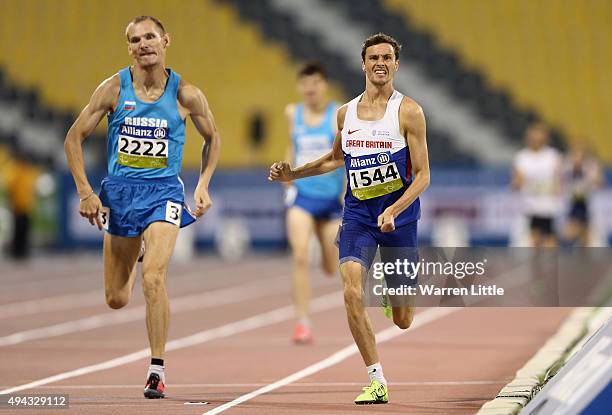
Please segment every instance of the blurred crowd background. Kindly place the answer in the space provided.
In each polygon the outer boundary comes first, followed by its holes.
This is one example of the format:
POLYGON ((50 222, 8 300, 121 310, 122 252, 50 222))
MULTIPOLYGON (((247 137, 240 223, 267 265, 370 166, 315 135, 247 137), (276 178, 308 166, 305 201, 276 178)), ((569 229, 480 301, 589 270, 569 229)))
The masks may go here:
MULTIPOLYGON (((175 3, 163 0, 0 0, 0 217, 0 240, 3 256, 24 259, 35 255, 101 247, 101 234, 78 215, 78 199, 66 165, 63 148, 65 133, 98 84, 129 63, 124 27, 136 15, 147 14, 159 17, 172 37, 166 63, 204 91, 211 105, 223 140, 219 170, 212 183, 213 209, 194 227, 185 229, 178 250, 186 253, 216 249, 231 258, 251 249, 286 249, 282 186, 267 182, 267 166, 284 157, 289 135, 283 109, 288 102, 297 101, 296 72, 301 62, 318 59, 330 74, 330 97, 344 103, 364 90, 360 44, 369 34, 384 31, 402 42, 401 67, 395 78, 395 88, 420 102, 427 116, 429 156, 432 168, 430 189, 424 194, 420 242, 441 246, 492 245, 497 246, 530 244, 523 197, 538 187, 512 186, 512 172, 518 151, 529 143, 529 126, 543 126, 541 141, 560 151, 559 187, 554 189, 554 232, 560 245, 568 242, 606 247, 612 239, 612 192, 606 187, 612 178, 611 162, 612 58, 612 2, 603 0, 183 0, 175 3), (587 210, 584 222, 572 223, 572 209, 576 201, 582 200, 587 210), (575 225, 585 228, 576 234, 575 225)), ((92 184, 98 184, 106 171, 105 120, 85 144, 86 167, 92 184)), ((183 174, 189 203, 200 162, 201 140, 188 120, 183 174)))

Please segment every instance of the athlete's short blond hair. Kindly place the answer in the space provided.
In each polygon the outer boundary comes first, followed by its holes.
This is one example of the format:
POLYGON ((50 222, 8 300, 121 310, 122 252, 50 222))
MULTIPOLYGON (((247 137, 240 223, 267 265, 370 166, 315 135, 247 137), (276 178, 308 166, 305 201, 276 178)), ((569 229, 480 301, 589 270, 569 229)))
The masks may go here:
POLYGON ((166 33, 165 29, 161 21, 158 19, 152 16, 145 15, 141 15, 134 18, 130 21, 126 27, 126 37, 128 36, 127 33, 128 29, 131 24, 135 24, 148 20, 152 21, 156 25, 159 30, 161 36, 164 36, 166 33))

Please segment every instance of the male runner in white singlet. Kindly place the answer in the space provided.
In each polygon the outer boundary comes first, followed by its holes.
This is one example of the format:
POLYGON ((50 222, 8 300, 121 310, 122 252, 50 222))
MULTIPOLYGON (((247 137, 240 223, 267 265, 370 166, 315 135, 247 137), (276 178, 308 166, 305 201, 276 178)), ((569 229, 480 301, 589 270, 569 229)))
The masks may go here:
MULTIPOLYGON (((388 35, 380 33, 367 38, 362 47, 362 68, 365 74, 366 91, 338 110, 338 131, 333 150, 320 158, 295 169, 285 162, 274 163, 270 169, 270 180, 287 181, 325 173, 345 164, 348 182, 342 226, 339 237, 340 269, 344 284, 344 297, 349 326, 367 369, 370 383, 355 400, 356 404, 388 403, 387 383, 379 359, 372 327, 363 303, 362 275, 372 264, 376 248, 380 248, 382 261, 386 263, 406 258, 406 252, 415 252, 417 245, 417 222, 420 216, 419 197, 429 185, 429 164, 427 152, 425 120, 421 107, 413 100, 393 89, 393 78, 399 67, 399 52, 401 48, 397 41, 388 35)), ((411 325, 415 309, 411 305, 393 306, 393 320, 398 327, 405 329, 411 325)), ((387 285, 409 280, 408 275, 396 275, 388 280, 385 274, 387 285)))

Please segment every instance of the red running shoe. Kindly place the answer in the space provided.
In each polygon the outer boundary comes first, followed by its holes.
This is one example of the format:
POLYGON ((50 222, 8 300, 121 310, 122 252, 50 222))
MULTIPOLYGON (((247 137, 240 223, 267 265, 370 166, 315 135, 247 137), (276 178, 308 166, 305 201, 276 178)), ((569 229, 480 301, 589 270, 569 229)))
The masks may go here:
POLYGON ((311 344, 313 341, 313 337, 311 332, 309 328, 303 324, 299 323, 295 326, 293 337, 293 343, 301 345, 311 344))
POLYGON ((156 373, 151 373, 147 381, 147 383, 144 389, 144 396, 149 399, 159 399, 165 397, 164 391, 165 387, 163 382, 161 381, 160 376, 156 373))

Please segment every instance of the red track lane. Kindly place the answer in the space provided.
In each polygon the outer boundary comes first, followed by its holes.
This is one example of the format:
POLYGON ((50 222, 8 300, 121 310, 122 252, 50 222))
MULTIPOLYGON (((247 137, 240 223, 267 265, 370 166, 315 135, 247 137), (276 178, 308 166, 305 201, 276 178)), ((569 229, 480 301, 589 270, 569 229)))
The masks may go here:
MULTIPOLYGON (((352 401, 367 379, 361 358, 355 355, 325 370, 229 409, 227 414, 327 414, 350 413, 439 414, 472 414, 495 394, 556 330, 570 309, 536 308, 463 309, 414 330, 409 330, 378 348, 390 389, 390 405, 356 407, 352 401)), ((352 343, 342 305, 312 315, 316 342, 313 346, 299 347, 291 344, 292 319, 167 353, 168 399, 148 401, 141 396, 147 364, 146 359, 21 392, 25 394, 66 393, 70 395, 70 409, 52 413, 71 414, 200 414, 300 370, 325 358, 352 343), (209 405, 184 405, 189 401, 207 401, 209 405)), ((221 306, 176 313, 171 317, 170 340, 237 321, 290 304, 290 262, 276 257, 265 257, 228 265, 211 258, 200 258, 188 264, 173 265, 168 279, 171 299, 231 287, 241 287, 275 278, 284 286, 271 293, 221 306)), ((115 358, 147 347, 144 314, 140 320, 0 348, 1 389, 115 358)), ((21 282, 10 276, 9 291, 2 294, 0 305, 50 296, 101 289, 101 263, 90 259, 87 274, 83 275, 85 267, 65 268, 61 288, 48 282, 43 261, 18 272, 21 282), (19 295, 19 284, 27 284, 30 290, 19 295), (86 279, 75 286, 69 282, 86 279)), ((0 336, 107 312, 101 296, 96 303, 65 310, 0 320, 0 336)), ((317 274, 315 296, 336 291, 340 288, 340 280, 329 280, 317 274)), ((369 310, 376 332, 391 326, 380 310, 373 308, 369 310)), ((132 308, 142 304, 140 289, 136 287, 132 308)), ((40 410, 19 410, 19 414, 41 414, 40 410)))

